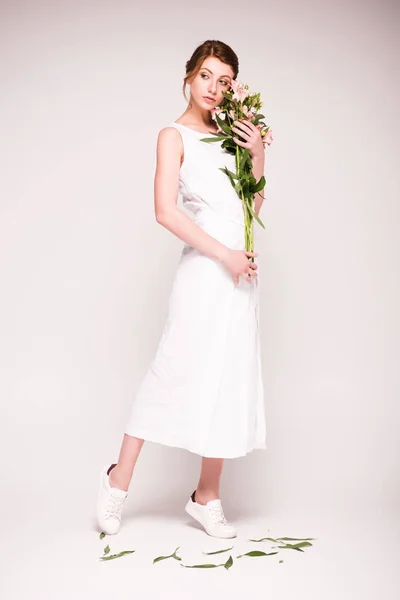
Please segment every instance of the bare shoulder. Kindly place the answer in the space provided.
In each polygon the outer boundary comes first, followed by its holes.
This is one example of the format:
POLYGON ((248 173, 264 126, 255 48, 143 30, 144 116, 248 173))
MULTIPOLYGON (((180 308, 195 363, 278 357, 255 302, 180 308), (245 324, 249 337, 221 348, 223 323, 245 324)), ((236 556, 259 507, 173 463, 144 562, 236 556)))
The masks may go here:
POLYGON ((167 126, 163 128, 158 132, 158 140, 164 141, 165 140, 170 140, 172 141, 177 140, 181 140, 181 135, 180 133, 175 127, 171 126, 167 126))
POLYGON ((167 126, 158 131, 157 144, 158 156, 164 156, 171 157, 174 155, 178 157, 182 158, 183 152, 183 143, 182 138, 180 133, 177 129, 172 126, 167 126))

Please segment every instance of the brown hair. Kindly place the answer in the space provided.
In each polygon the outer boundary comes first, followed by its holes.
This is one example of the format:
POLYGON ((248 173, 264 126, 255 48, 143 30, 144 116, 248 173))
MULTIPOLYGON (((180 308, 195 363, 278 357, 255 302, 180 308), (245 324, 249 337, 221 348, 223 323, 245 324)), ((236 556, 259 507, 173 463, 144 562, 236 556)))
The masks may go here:
POLYGON ((186 63, 186 73, 183 84, 183 95, 188 102, 185 91, 188 80, 195 76, 199 71, 204 60, 209 56, 214 56, 231 67, 234 73, 234 79, 236 79, 239 71, 239 60, 232 48, 223 42, 218 40, 207 40, 197 47, 190 58, 186 63))

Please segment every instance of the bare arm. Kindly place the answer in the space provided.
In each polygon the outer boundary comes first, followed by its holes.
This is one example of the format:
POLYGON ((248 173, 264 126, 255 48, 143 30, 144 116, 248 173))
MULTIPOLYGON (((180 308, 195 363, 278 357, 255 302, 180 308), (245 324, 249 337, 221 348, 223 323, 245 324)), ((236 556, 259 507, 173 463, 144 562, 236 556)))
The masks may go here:
POLYGON ((179 171, 183 146, 181 137, 178 131, 172 127, 166 127, 159 132, 157 143, 157 163, 154 181, 154 196, 156 220, 180 239, 209 257, 221 260, 225 257, 228 250, 226 246, 202 230, 191 218, 178 208, 177 201, 179 190, 179 171))

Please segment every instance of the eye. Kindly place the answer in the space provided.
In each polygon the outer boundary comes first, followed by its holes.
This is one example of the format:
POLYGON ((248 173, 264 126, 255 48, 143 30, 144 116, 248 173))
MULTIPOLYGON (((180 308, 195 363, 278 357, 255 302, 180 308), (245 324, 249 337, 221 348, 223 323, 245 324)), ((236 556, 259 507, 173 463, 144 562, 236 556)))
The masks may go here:
MULTIPOLYGON (((225 86, 229 85, 229 82, 228 82, 224 80, 220 80, 223 84, 225 86)), ((205 73, 202 73, 200 74, 203 79, 203 76, 207 77, 209 76, 205 73)))

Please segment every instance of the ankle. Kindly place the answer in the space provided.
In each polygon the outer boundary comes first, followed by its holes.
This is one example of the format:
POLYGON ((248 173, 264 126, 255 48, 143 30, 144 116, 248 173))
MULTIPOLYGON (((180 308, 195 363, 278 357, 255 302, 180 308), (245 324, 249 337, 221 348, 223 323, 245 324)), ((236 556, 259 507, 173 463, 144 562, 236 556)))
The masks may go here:
POLYGON ((108 475, 109 481, 110 486, 116 488, 126 491, 128 491, 129 486, 131 477, 125 473, 121 471, 118 465, 113 466, 108 475))
POLYGON ((209 490, 205 489, 197 488, 194 494, 194 500, 199 504, 204 505, 211 500, 218 498, 219 498, 219 494, 218 491, 214 491, 210 489, 209 490))

